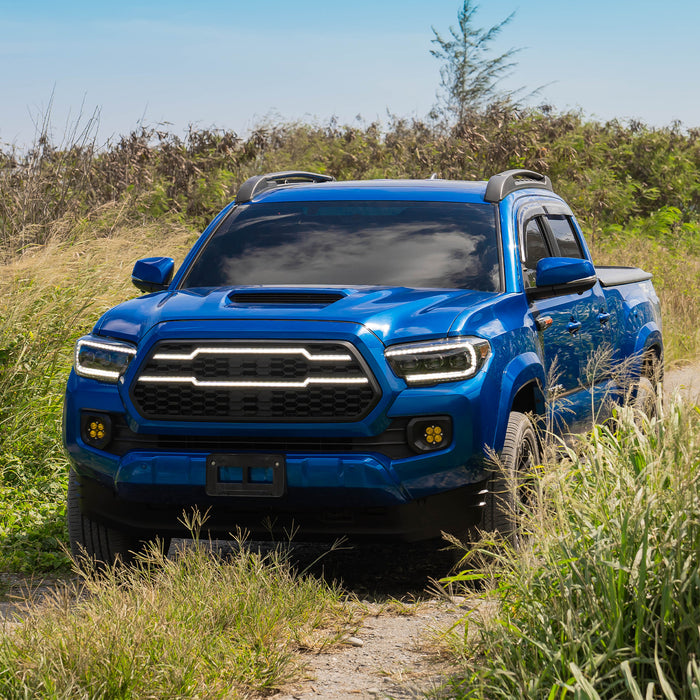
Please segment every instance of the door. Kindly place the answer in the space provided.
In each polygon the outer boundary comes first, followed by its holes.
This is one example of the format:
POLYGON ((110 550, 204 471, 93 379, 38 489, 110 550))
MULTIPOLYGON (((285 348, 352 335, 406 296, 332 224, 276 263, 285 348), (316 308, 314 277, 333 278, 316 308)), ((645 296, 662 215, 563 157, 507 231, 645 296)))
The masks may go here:
MULTIPOLYGON (((537 326, 547 378, 551 425, 559 433, 582 430, 591 425, 593 419, 599 417, 601 406, 598 383, 605 380, 600 373, 604 363, 599 360, 607 353, 606 332, 601 319, 605 301, 600 286, 597 282, 592 289, 579 293, 564 293, 530 301, 530 311, 537 326)), ((544 257, 561 257, 584 258, 584 252, 570 217, 562 212, 552 213, 548 206, 525 220, 522 230, 523 280, 526 291, 535 286, 536 263, 544 257)))

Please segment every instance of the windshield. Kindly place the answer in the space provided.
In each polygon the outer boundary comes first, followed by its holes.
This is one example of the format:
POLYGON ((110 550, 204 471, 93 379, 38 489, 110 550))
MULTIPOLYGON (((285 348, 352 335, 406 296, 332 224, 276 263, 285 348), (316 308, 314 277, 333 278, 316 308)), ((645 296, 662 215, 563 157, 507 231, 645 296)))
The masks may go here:
POLYGON ((367 285, 454 288, 494 291, 500 290, 500 269, 494 206, 480 203, 343 201, 339 202, 304 202, 258 203, 236 208, 210 238, 186 274, 181 286, 185 288, 245 285, 367 285))

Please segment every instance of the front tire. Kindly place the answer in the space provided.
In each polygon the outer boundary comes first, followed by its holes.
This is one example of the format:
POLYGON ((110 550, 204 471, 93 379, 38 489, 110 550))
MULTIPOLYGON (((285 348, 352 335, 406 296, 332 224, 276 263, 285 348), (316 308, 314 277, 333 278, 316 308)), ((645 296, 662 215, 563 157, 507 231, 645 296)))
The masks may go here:
MULTIPOLYGON (((125 564, 132 564, 137 554, 144 551, 152 540, 147 537, 131 535, 116 529, 110 528, 83 515, 80 507, 81 493, 81 477, 71 468, 69 472, 67 503, 67 521, 71 553, 75 561, 87 558, 103 566, 111 566, 118 562, 125 564)), ((170 543, 170 538, 161 538, 157 541, 163 552, 167 553, 170 543)))
POLYGON ((512 412, 509 418, 503 449, 500 454, 498 467, 491 479, 482 515, 482 529, 497 532, 512 545, 517 547, 521 538, 521 516, 532 500, 532 480, 535 466, 540 460, 539 442, 532 422, 524 413, 512 412))

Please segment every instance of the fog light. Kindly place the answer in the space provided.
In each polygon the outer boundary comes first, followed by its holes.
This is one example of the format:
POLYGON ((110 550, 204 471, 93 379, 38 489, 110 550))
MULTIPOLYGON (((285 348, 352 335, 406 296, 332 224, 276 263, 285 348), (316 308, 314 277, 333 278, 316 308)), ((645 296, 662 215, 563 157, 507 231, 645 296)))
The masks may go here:
POLYGON ((446 448, 451 444, 452 438, 452 419, 448 416, 432 416, 434 417, 416 418, 411 420, 407 427, 407 435, 409 443, 416 452, 424 452, 437 450, 446 448))
POLYGON ((108 414, 88 413, 84 413, 81 418, 81 433, 83 441, 89 446, 101 449, 105 447, 109 442, 111 438, 111 420, 108 414))

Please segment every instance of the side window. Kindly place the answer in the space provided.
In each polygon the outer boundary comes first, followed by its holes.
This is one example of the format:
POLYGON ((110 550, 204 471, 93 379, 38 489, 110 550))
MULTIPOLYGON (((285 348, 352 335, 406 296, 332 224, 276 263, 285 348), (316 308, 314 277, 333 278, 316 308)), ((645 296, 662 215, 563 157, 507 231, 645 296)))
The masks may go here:
POLYGON ((547 216, 547 221, 557 243, 559 250, 559 255, 563 257, 576 258, 583 258, 584 256, 575 231, 568 216, 560 215, 553 215, 551 214, 547 216))
POLYGON ((525 248, 524 281, 526 287, 535 287, 535 280, 537 263, 541 258, 548 257, 552 255, 545 236, 538 218, 533 218, 526 225, 524 236, 525 236, 525 248))

